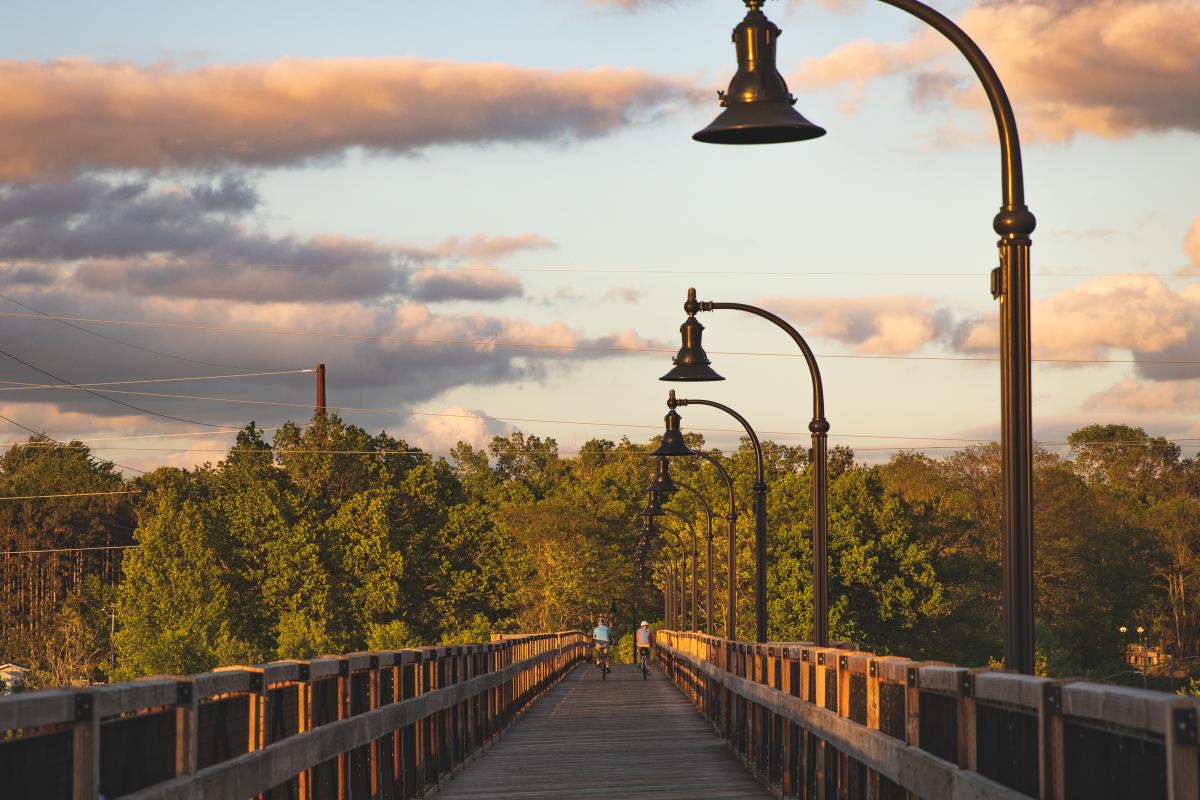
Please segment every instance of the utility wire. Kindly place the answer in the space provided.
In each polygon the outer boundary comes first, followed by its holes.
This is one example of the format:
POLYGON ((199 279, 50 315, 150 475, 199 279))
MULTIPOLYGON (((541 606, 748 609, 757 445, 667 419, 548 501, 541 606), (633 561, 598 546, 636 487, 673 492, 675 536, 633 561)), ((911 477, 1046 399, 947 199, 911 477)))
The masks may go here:
MULTIPOLYGON (((614 268, 548 267, 505 267, 494 265, 445 266, 397 266, 393 264, 350 263, 346 264, 300 264, 290 263, 194 261, 189 259, 180 262, 189 266, 240 269, 281 269, 307 271, 335 271, 361 269, 388 271, 405 271, 413 269, 434 269, 442 271, 491 272, 558 274, 665 275, 718 275, 778 277, 894 277, 945 278, 987 278, 987 271, 961 272, 895 272, 873 271, 779 271, 670 269, 622 266, 614 268)), ((1149 276, 1182 278, 1195 277, 1176 273, 1142 271, 1138 272, 1046 272, 1033 274, 1033 278, 1054 277, 1060 278, 1149 276)), ((22 263, 63 264, 84 259, 40 257, 0 258, 0 262, 22 263)), ((103 264, 88 259, 94 266, 103 264)), ((149 264, 151 270, 159 265, 149 264)))
MULTIPOLYGON (((0 420, 3 420, 15 426, 23 429, 37 437, 44 438, 63 446, 66 448, 67 444, 53 438, 42 432, 37 431, 7 416, 0 414, 0 420)), ((106 464, 146 475, 147 471, 134 468, 111 461, 102 461, 99 463, 106 464)))
MULTIPOLYGON (((167 353, 128 342, 84 327, 67 320, 57 320, 66 326, 99 338, 146 353, 167 358, 214 367, 230 369, 238 369, 242 367, 220 364, 167 353)), ((47 318, 53 318, 51 315, 6 295, 0 293, 0 298, 47 318)))
POLYGON ((188 419, 165 414, 136 406, 116 398, 107 397, 91 389, 75 384, 48 371, 34 365, 4 350, 0 350, 0 354, 5 356, 33 370, 69 386, 121 406, 143 413, 189 424, 222 429, 231 429, 230 426, 188 419))
POLYGON ((98 496, 138 494, 142 490, 127 490, 122 491, 90 492, 17 496, 0 496, 0 501, 6 501, 59 498, 89 497, 98 496))
MULTIPOLYGON (((513 342, 493 340, 441 339, 433 338, 341 333, 329 331, 303 331, 283 329, 255 328, 81 317, 47 316, 0 311, 0 317, 16 318, 66 320, 103 324, 225 333, 324 338, 367 341, 565 351, 674 354, 677 350, 670 348, 594 345, 567 345, 513 342)), ((998 362, 998 356, 922 356, 854 354, 826 354, 815 354, 821 359, 924 361, 963 362, 998 362)), ((1075 364, 1124 364, 1191 365, 1200 364, 1200 360, 1190 359, 1154 360, 1144 359, 1092 359, 1032 358, 1032 363, 1075 364)), ((802 354, 797 352, 724 351, 708 349, 709 353, 720 355, 801 358, 802 354)))
POLYGON ((88 546, 84 547, 20 550, 0 551, 0 556, 56 553, 90 551, 103 551, 114 550, 135 549, 141 545, 133 545, 88 546))
POLYGON ((64 385, 58 384, 40 384, 17 381, 0 380, 0 384, 11 388, 0 388, 0 392, 29 390, 34 389, 60 389, 127 385, 227 379, 312 373, 316 370, 312 368, 218 375, 110 381, 64 385))

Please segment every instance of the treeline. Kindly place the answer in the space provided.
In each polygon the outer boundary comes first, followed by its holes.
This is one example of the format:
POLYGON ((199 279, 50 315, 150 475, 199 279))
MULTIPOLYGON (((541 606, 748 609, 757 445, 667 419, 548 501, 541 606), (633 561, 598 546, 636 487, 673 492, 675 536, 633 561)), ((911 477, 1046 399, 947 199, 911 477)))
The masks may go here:
MULTIPOLYGON (((513 433, 479 450, 462 443, 444 461, 385 434, 372 435, 331 415, 280 428, 270 442, 251 422, 222 461, 188 470, 165 467, 128 481, 79 442, 61 444, 36 437, 0 457, 0 496, 130 491, 122 494, 0 502, 0 537, 6 592, 0 599, 0 660, 33 665, 32 685, 202 671, 215 666, 354 650, 484 640, 491 632, 586 627, 616 599, 620 623, 663 617, 661 586, 675 552, 692 550, 692 530, 673 515, 662 519, 644 575, 634 570, 653 443, 591 440, 572 459, 560 456, 555 440, 513 433), (117 581, 41 550, 125 546, 117 581), (54 590, 13 591, 32 573, 54 590), (57 566, 29 571, 52 555, 57 566)), ((1175 445, 1134 427, 1089 426, 1072 434, 1067 458, 1039 450, 1034 466, 1039 669, 1047 674, 1107 676, 1122 671, 1127 629, 1139 625, 1185 669, 1200 657, 1200 467, 1175 445)), ((879 465, 860 465, 847 447, 830 453, 830 634, 870 650, 979 666, 1000 657, 1000 479, 997 447, 979 445, 940 459, 906 451, 879 465)), ((811 633, 810 489, 806 449, 767 442, 770 634, 775 640, 805 640, 811 633)), ((745 445, 731 456, 712 450, 733 476, 738 503, 738 635, 749 638, 753 624, 753 454, 745 445)), ((674 478, 703 492, 715 511, 714 618, 721 633, 726 592, 725 488, 711 465, 690 459, 671 463, 674 478)), ((701 556, 708 525, 696 496, 682 491, 666 505, 693 522, 701 556)))

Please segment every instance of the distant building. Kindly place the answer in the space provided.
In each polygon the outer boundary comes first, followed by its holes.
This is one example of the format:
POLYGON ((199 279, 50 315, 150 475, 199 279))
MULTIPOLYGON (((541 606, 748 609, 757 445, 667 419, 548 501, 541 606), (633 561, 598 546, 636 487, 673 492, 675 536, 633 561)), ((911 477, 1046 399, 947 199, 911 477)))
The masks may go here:
POLYGON ((11 694, 23 687, 25 674, 29 671, 28 668, 11 663, 0 664, 0 679, 3 683, 3 689, 0 689, 0 694, 11 694))

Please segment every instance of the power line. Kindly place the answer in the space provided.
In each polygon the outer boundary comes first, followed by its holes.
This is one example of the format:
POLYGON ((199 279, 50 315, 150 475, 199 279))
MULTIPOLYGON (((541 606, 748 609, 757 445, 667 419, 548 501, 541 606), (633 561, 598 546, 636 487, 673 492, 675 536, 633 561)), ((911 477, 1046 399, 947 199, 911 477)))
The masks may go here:
MULTIPOLYGON (((363 341, 396 342, 402 343, 565 351, 674 354, 676 349, 661 347, 642 347, 607 345, 523 343, 498 340, 439 339, 435 338, 342 333, 330 331, 304 331, 281 329, 240 327, 66 316, 43 316, 0 311, 0 317, 46 320, 64 320, 139 327, 203 331, 221 333, 324 338, 363 341)), ((816 356, 822 359, 970 362, 998 362, 998 356, 925 356, 870 354, 835 354, 823 353, 816 356)), ((1163 365, 1198 365, 1200 360, 1187 359, 1169 360, 1032 358, 1032 363, 1073 364, 1140 364, 1163 365)), ((797 352, 721 351, 708 349, 709 353, 718 355, 799 358, 804 356, 797 352)))
MULTIPOLYGON (((156 350, 122 340, 81 326, 65 320, 57 320, 63 324, 78 331, 133 349, 154 355, 182 361, 221 368, 242 368, 185 357, 156 350)), ((49 314, 6 295, 0 293, 0 298, 44 317, 51 318, 49 314)))
POLYGON ((141 490, 126 490, 122 491, 90 492, 17 496, 0 496, 0 501, 28 500, 35 499, 65 498, 136 494, 141 492, 141 490))
MULTIPOLYGON (((389 263, 303 264, 290 263, 195 261, 189 259, 181 262, 189 266, 240 269, 276 269, 310 271, 335 271, 361 269, 391 271, 418 269, 432 269, 449 272, 498 272, 542 274, 677 275, 681 276, 716 275, 775 277, 906 277, 929 278, 986 278, 987 271, 939 272, 840 271, 835 270, 809 271, 663 269, 647 267, 590 268, 582 267, 505 267, 493 265, 447 266, 398 266, 389 263)), ((1180 278, 1193 277, 1174 273, 1142 271, 1138 272, 1046 272, 1033 274, 1032 278, 1047 278, 1127 277, 1146 276, 1180 278)), ((38 257, 0 258, 0 262, 58 264, 87 260, 94 265, 101 263, 85 259, 38 257)))
POLYGON ((91 546, 69 548, 36 549, 30 550, 20 550, 0 551, 0 555, 4 556, 15 555, 38 554, 79 552, 120 550, 129 549, 137 549, 140 545, 129 545, 91 546))
MULTIPOLYGON (((44 438, 61 445, 66 446, 65 443, 59 441, 42 432, 37 431, 7 416, 0 414, 0 420, 3 420, 32 434, 36 437, 44 438)), ((146 474, 147 471, 126 466, 113 461, 101 461, 100 463, 110 465, 142 474, 146 474)))
POLYGON ((229 430, 230 426, 178 417, 142 408, 112 397, 107 397, 91 389, 75 384, 48 371, 34 365, 4 350, 0 350, 0 354, 5 356, 25 366, 62 383, 118 405, 143 413, 189 424, 225 429, 229 430))
POLYGON ((219 375, 110 381, 64 385, 58 384, 39 384, 16 381, 0 380, 0 385, 6 385, 11 388, 0 388, 0 392, 29 390, 34 389, 59 389, 142 384, 196 381, 299 374, 316 372, 311 368, 301 369, 268 371, 219 375))

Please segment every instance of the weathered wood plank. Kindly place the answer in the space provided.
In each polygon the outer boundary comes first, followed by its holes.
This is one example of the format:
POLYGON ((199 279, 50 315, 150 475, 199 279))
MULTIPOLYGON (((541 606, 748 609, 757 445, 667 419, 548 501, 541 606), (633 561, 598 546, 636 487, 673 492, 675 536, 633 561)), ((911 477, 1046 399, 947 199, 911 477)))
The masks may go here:
POLYGON ((615 665, 607 680, 602 681, 597 668, 586 665, 577 668, 562 684, 537 702, 509 735, 453 780, 445 783, 435 797, 450 800, 514 800, 563 797, 584 798, 654 797, 672 800, 766 798, 770 796, 741 765, 685 697, 656 669, 644 682, 640 672, 630 665, 615 665))

